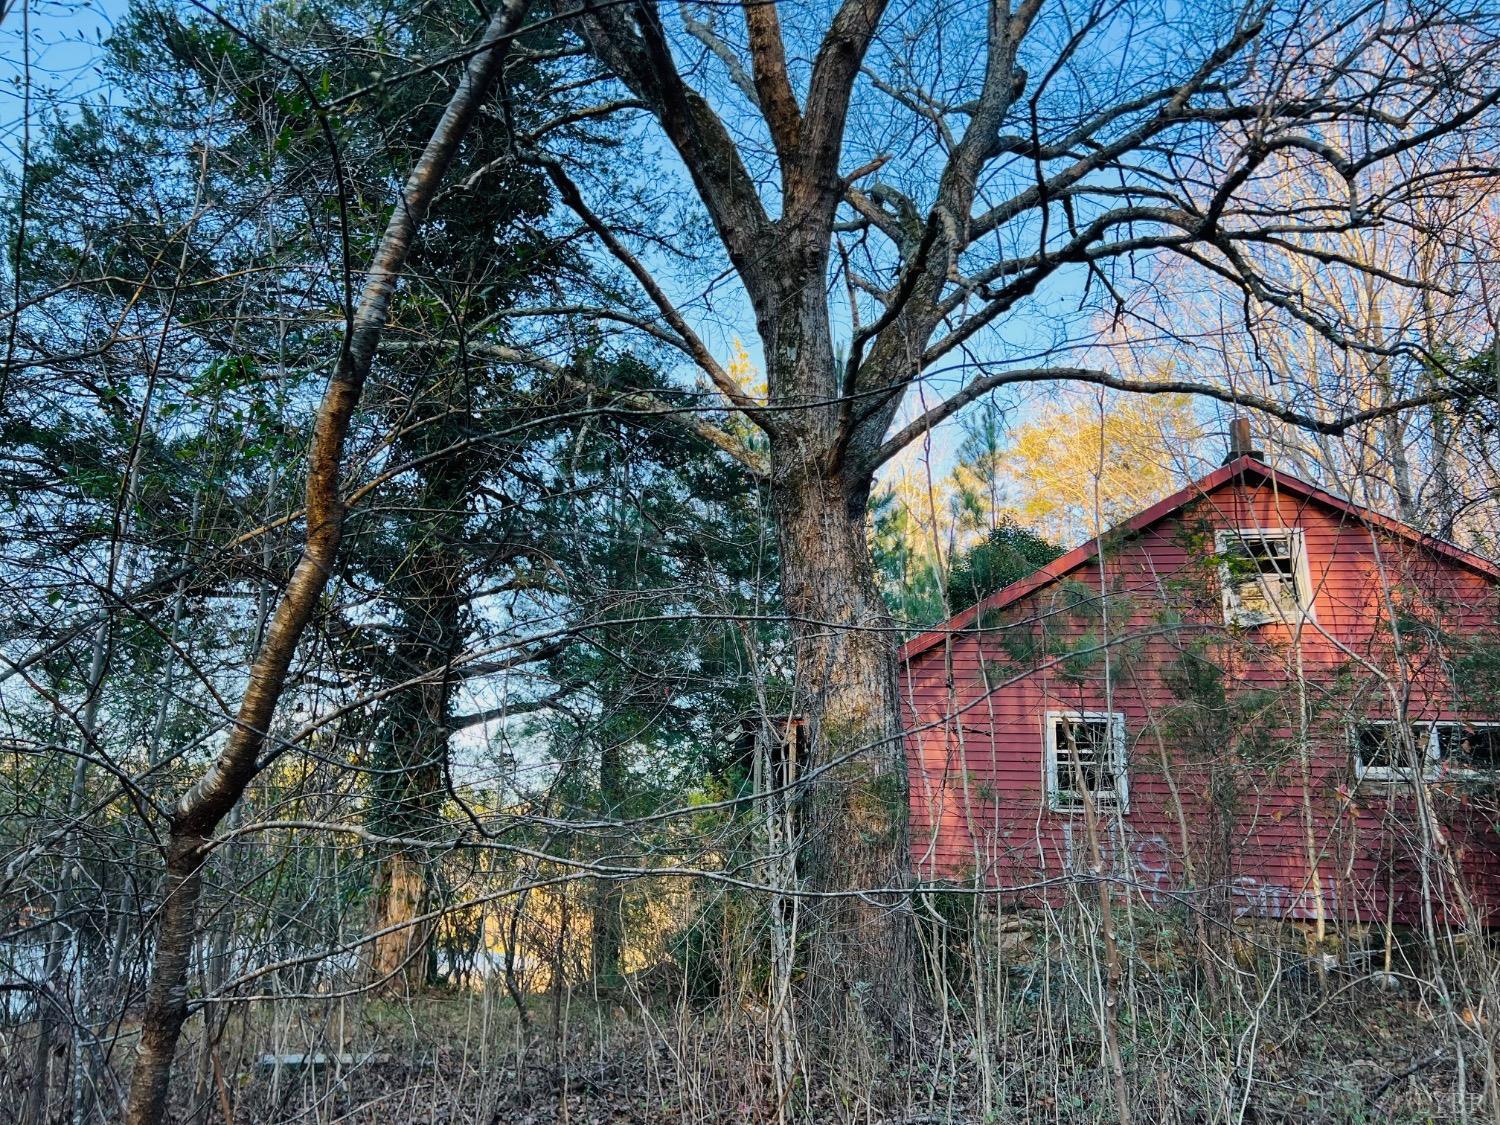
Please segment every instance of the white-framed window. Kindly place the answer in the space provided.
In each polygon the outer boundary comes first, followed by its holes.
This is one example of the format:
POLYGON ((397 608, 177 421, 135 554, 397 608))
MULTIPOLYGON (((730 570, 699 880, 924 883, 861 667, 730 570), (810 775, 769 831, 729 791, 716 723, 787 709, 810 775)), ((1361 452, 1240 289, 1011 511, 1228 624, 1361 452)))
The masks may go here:
POLYGON ((1500 771, 1500 722, 1436 722, 1431 725, 1438 758, 1443 772, 1474 775, 1490 774, 1500 771))
POLYGON ((1311 612, 1311 589, 1302 532, 1298 529, 1230 529, 1216 532, 1216 544, 1225 619, 1226 624, 1249 627, 1273 623, 1293 623, 1311 612))
POLYGON ((1081 812, 1085 810, 1085 792, 1097 810, 1118 808, 1128 813, 1128 787, 1124 714, 1117 712, 1072 711, 1048 711, 1044 717, 1045 777, 1049 808, 1061 812, 1081 812))
POLYGON ((1479 776, 1500 771, 1500 722, 1426 721, 1407 724, 1405 738, 1401 724, 1388 720, 1373 720, 1350 725, 1349 740, 1354 756, 1356 779, 1360 781, 1403 781, 1412 779, 1414 758, 1421 762, 1423 780, 1435 780, 1442 776, 1479 776))
POLYGON ((1436 777, 1438 767, 1437 746, 1430 724, 1412 723, 1403 728, 1401 724, 1388 720, 1373 720, 1350 725, 1349 739, 1354 758, 1356 779, 1360 781, 1407 780, 1411 779, 1414 756, 1421 763, 1423 777, 1430 780, 1436 777))

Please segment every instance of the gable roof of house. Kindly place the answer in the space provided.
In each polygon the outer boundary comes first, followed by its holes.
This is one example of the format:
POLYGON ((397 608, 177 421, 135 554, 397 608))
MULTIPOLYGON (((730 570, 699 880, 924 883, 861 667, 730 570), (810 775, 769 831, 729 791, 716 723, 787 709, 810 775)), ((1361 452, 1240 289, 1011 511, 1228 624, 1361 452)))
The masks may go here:
POLYGON ((941 624, 912 638, 901 648, 900 657, 905 662, 941 643, 944 639, 971 627, 980 614, 1003 609, 1096 558, 1101 543, 1142 532, 1194 501, 1243 478, 1252 478, 1257 485, 1267 483, 1285 493, 1316 503, 1353 518, 1365 526, 1377 528, 1413 543, 1500 584, 1500 566, 1474 553, 1326 491, 1284 471, 1273 469, 1254 456, 1244 455, 1224 465, 1126 521, 1072 549, 1036 571, 989 596, 941 624))

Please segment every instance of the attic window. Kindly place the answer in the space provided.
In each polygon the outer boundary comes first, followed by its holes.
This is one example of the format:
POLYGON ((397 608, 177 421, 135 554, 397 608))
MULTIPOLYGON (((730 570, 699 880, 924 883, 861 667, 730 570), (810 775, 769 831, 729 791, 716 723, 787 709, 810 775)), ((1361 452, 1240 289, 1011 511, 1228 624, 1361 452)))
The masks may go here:
POLYGON ((1310 608, 1309 587, 1302 533, 1298 530, 1271 531, 1256 529, 1218 531, 1216 542, 1226 624, 1249 627, 1273 623, 1294 622, 1310 608))
POLYGON ((1085 812, 1085 794, 1097 810, 1118 808, 1128 812, 1128 781, 1126 773, 1124 715, 1117 712, 1047 712, 1045 719, 1045 767, 1049 807, 1056 812, 1085 812))

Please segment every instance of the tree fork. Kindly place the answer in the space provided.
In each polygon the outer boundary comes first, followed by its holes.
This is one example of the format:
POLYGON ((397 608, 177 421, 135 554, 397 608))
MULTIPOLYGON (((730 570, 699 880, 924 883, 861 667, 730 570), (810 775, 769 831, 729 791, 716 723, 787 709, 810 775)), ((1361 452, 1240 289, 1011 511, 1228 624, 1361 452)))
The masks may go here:
POLYGON ((343 529, 344 511, 340 496, 342 457, 349 426, 387 319, 390 301, 411 247, 449 165, 499 73, 505 50, 525 15, 527 0, 508 0, 493 13, 478 46, 405 185, 369 267, 357 309, 352 313, 337 366, 320 402, 308 456, 305 546, 255 657, 234 726, 217 760, 176 804, 165 851, 166 878, 155 953, 125 1119, 126 1125, 155 1125, 165 1119, 174 1056, 188 1014, 188 971, 197 928, 202 869, 211 832, 236 804, 258 772, 260 752, 283 691, 293 655, 331 575, 343 529))

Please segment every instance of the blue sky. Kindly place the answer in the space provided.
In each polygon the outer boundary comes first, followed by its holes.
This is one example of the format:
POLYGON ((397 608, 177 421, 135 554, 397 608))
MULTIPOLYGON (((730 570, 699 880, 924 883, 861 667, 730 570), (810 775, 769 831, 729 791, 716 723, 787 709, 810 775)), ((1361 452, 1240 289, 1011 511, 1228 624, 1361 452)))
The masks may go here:
POLYGON ((33 125, 40 114, 53 105, 65 111, 85 96, 102 90, 97 64, 100 44, 127 6, 125 0, 14 0, 0 27, 0 154, 9 166, 16 167, 23 139, 24 76, 29 62, 32 91, 31 114, 33 125))
MULTIPOLYGON (((12 171, 19 166, 24 136, 24 77, 29 62, 31 90, 30 117, 34 138, 40 118, 55 111, 66 113, 87 97, 110 99, 111 92, 99 68, 102 43, 128 7, 128 0, 13 0, 13 7, 0 25, 0 160, 12 171)), ((703 320, 699 326, 711 348, 727 359, 737 337, 758 363, 760 356, 752 318, 740 294, 721 290, 714 317, 703 320)), ((937 474, 948 469, 961 432, 956 420, 938 429, 928 447, 937 474)), ((1028 318, 1022 317, 1014 326, 997 330, 1007 352, 1026 352, 1028 318)), ((1051 301, 1065 307, 1078 299, 1077 279, 1066 275, 1053 279, 1051 301)), ((928 390, 928 398, 941 397, 961 380, 940 376, 928 390)), ((679 171, 680 191, 693 190, 685 175, 679 171)), ((660 140, 652 134, 653 149, 660 140)), ((843 310, 836 302, 836 316, 843 310)))

